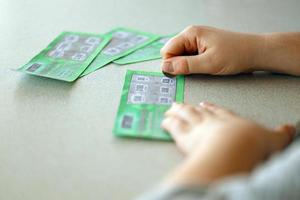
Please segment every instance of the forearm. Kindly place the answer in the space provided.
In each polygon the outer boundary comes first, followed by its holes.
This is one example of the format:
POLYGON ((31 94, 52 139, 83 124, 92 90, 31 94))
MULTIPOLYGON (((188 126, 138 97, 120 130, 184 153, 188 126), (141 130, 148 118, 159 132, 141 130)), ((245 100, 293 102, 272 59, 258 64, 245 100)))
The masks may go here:
POLYGON ((300 32, 297 33, 276 33, 264 34, 260 35, 260 38, 255 46, 257 46, 261 49, 257 49, 254 54, 255 65, 254 70, 263 70, 283 73, 300 76, 300 32))
POLYGON ((140 198, 137 200, 169 200, 173 199, 184 200, 200 199, 205 200, 219 200, 223 199, 232 200, 241 200, 239 199, 248 200, 277 200, 281 199, 298 200, 300 196, 299 187, 299 183, 300 174, 298 170, 300 166, 299 147, 299 141, 294 143, 291 147, 281 154, 274 157, 265 164, 261 165, 248 176, 234 176, 213 185, 198 185, 197 187, 190 185, 186 185, 185 182, 178 182, 161 186, 147 195, 140 198))

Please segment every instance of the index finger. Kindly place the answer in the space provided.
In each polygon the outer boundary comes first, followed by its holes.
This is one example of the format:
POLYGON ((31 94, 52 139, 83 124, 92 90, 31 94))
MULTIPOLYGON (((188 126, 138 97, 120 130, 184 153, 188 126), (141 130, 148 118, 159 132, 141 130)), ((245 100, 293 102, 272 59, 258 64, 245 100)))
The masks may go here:
POLYGON ((191 43, 187 37, 182 33, 180 33, 169 40, 160 51, 163 59, 172 58, 170 57, 178 56, 195 53, 197 52, 197 45, 191 43))

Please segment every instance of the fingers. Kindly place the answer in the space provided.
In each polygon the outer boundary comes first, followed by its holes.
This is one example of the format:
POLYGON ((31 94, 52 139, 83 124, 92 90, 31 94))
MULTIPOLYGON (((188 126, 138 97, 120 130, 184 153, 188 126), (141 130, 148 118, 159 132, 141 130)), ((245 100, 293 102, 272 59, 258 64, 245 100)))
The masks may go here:
POLYGON ((175 116, 185 121, 189 124, 193 124, 197 123, 203 119, 203 115, 208 114, 204 111, 206 110, 201 111, 194 106, 193 106, 186 104, 182 104, 174 103, 172 106, 165 114, 166 117, 171 116, 175 116))
POLYGON ((186 51, 185 46, 185 38, 183 36, 179 35, 177 35, 169 40, 160 51, 162 58, 165 59, 175 56, 183 54, 186 51))
POLYGON ((171 57, 177 56, 185 54, 194 54, 198 52, 196 37, 194 36, 188 37, 184 32, 186 31, 183 31, 183 32, 170 39, 164 46, 161 50, 161 54, 163 59, 167 59, 171 57))
POLYGON ((207 102, 201 102, 199 105, 204 108, 205 108, 215 114, 227 114, 234 115, 236 114, 232 111, 227 109, 211 103, 207 102))
POLYGON ((200 124, 202 119, 206 116, 206 112, 205 109, 198 109, 201 107, 190 106, 192 105, 173 103, 172 107, 165 113, 165 118, 162 122, 162 125, 161 123, 162 128, 169 132, 175 141, 179 149, 185 154, 188 150, 190 145, 187 142, 187 138, 191 137, 190 136, 191 130, 193 130, 196 126, 196 125, 200 124))
POLYGON ((161 67, 162 67, 162 71, 172 74, 176 75, 183 74, 193 74, 197 73, 208 74, 217 74, 221 71, 222 67, 218 65, 217 64, 214 60, 213 58, 213 54, 212 50, 207 50, 209 51, 206 51, 202 54, 198 55, 186 56, 177 56, 170 58, 164 60, 161 67))
POLYGON ((281 150, 287 146, 293 139, 293 137, 296 131, 295 126, 294 126, 290 124, 286 124, 276 128, 275 132, 276 132, 275 134, 271 134, 271 153, 281 150))
POLYGON ((202 40, 203 28, 195 26, 190 26, 183 31, 179 34, 168 41, 165 46, 161 49, 161 53, 163 60, 162 66, 162 71, 175 75, 182 74, 190 74, 197 73, 210 74, 214 74, 218 73, 220 68, 216 64, 214 67, 214 56, 213 51, 206 49, 206 45, 202 40))
POLYGON ((169 116, 171 117, 168 117, 163 120, 161 125, 163 129, 164 129, 169 132, 176 141, 180 138, 182 134, 188 132, 189 128, 188 123, 182 119, 178 117, 174 116, 169 116))

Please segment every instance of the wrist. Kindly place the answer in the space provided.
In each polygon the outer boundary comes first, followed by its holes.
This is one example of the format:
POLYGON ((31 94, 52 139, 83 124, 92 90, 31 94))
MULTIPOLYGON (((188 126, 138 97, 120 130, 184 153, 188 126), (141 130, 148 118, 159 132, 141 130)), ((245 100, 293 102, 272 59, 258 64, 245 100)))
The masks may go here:
POLYGON ((256 50, 254 54, 254 69, 258 71, 273 71, 271 63, 270 65, 270 60, 272 60, 272 53, 270 45, 270 39, 271 41, 270 34, 258 34, 257 36, 257 40, 255 41, 256 45, 255 46, 256 50))
POLYGON ((260 71, 271 70, 269 69, 268 68, 266 62, 267 61, 269 56, 268 46, 268 39, 269 41, 268 35, 264 34, 249 34, 248 36, 249 46, 248 44, 249 50, 249 57, 250 62, 248 71, 260 71))
POLYGON ((254 70, 267 71, 283 73, 294 75, 300 75, 300 39, 300 35, 297 33, 268 33, 264 34, 259 34, 254 46, 258 50, 253 52, 254 62, 253 67, 254 65, 254 70))
POLYGON ((224 143, 224 136, 216 140, 216 137, 213 143, 206 143, 206 146, 197 149, 185 159, 185 161, 177 167, 168 179, 167 183, 182 185, 208 185, 219 181, 224 178, 239 174, 250 173, 265 157, 264 149, 265 150, 264 144, 260 146, 261 142, 256 140, 256 137, 252 137, 252 134, 238 134, 231 134, 232 136, 229 142, 224 143), (249 143, 257 146, 254 150, 249 150, 249 143), (241 152, 243 152, 243 156, 241 156, 241 152))
POLYGON ((220 156, 211 157, 211 155, 202 152, 198 152, 186 158, 185 161, 180 164, 170 175, 165 182, 166 185, 191 185, 189 186, 198 185, 209 185, 218 181, 224 178, 234 174, 241 173, 241 170, 236 170, 234 166, 227 162, 224 164, 223 160, 218 158, 220 156))
POLYGON ((205 169, 205 165, 198 161, 192 160, 188 158, 182 163, 178 166, 176 168, 167 178, 164 182, 164 185, 186 185, 190 186, 197 185, 209 185, 212 181, 212 177, 211 177, 207 174, 207 170, 205 169))

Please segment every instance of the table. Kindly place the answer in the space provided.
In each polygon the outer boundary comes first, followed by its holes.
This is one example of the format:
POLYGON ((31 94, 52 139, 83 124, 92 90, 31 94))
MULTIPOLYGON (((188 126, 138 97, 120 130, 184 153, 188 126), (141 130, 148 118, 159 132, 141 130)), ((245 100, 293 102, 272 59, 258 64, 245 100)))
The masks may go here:
MULTIPOLYGON (((111 134, 119 102, 125 74, 127 69, 154 71, 160 71, 160 60, 123 66, 110 65, 73 83, 66 83, 54 80, 25 75, 10 69, 19 67, 40 51, 57 35, 64 30, 102 33, 119 26, 129 27, 159 34, 169 34, 178 32, 190 24, 200 24, 247 32, 300 31, 299 15, 300 1, 294 0, 275 0, 271 2, 267 0, 229 0, 225 1, 217 0, 150 0, 114 0, 110 1, 94 0, 58 0, 46 1, 30 0, 26 1, 10 0, 0 0, 0 42, 1 46, 0 61, 0 199, 11 200, 74 200, 91 199, 112 200, 129 199, 151 188, 165 175, 183 159, 172 143, 166 142, 125 139, 116 138, 111 134)), ((258 73, 236 76, 220 77, 197 75, 186 77, 185 101, 194 105, 203 100, 214 102, 234 110, 244 116, 255 119, 271 127, 284 122, 296 122, 300 117, 300 78, 276 74, 258 73)))

